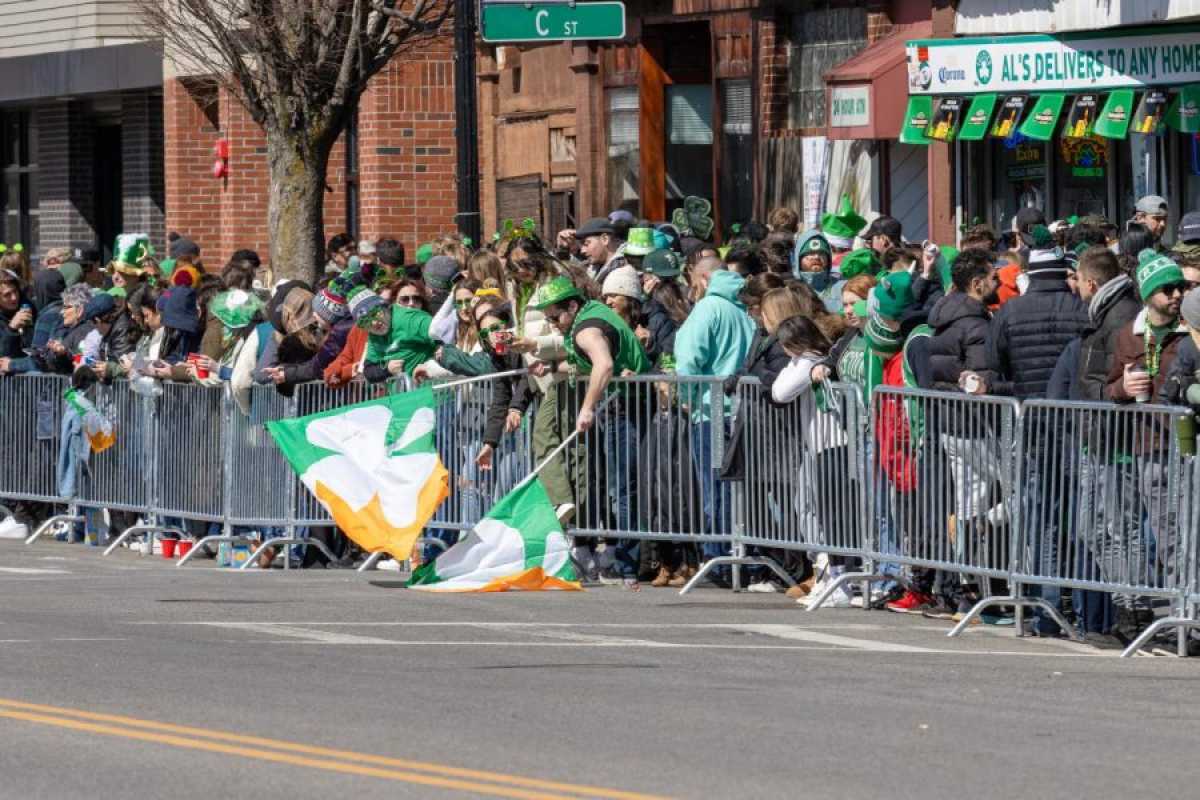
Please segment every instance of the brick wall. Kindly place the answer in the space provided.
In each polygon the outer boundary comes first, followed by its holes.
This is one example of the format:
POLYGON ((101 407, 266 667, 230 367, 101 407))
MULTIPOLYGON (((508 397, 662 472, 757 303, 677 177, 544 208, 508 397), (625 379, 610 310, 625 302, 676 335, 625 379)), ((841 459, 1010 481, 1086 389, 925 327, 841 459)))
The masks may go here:
MULTIPOLYGON (((358 120, 359 236, 399 238, 412 255, 418 243, 453 230, 456 207, 454 101, 452 38, 446 37, 400 57, 374 79, 360 102, 358 120)), ((268 259, 267 205, 269 181, 265 135, 228 91, 174 79, 164 89, 167 203, 166 228, 190 235, 201 247, 206 267, 217 270, 236 249, 252 248, 268 259), (221 181, 210 176, 218 132, 230 140, 229 176, 221 181)), ((332 150, 327 174, 324 213, 326 239, 347 228, 346 143, 340 138, 332 150)))
POLYGON ((126 231, 148 233, 156 252, 163 253, 165 246, 165 201, 163 171, 163 102, 160 94, 143 91, 123 93, 121 98, 123 226, 126 231))
POLYGON ((36 108, 38 133, 39 161, 38 185, 39 199, 39 247, 41 251, 54 247, 88 246, 95 241, 93 196, 92 127, 89 117, 77 103, 53 102, 36 108))

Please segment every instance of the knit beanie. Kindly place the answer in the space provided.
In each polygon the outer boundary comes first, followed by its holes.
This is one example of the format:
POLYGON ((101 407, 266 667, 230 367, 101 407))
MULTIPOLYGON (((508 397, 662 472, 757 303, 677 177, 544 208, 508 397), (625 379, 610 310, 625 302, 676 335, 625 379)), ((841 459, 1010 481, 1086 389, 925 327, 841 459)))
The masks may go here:
POLYGON ((1157 291, 1165 286, 1185 281, 1181 268, 1171 258, 1147 247, 1138 254, 1138 265, 1136 269, 1136 277, 1141 299, 1145 302, 1157 291))
POLYGON ((878 285, 872 289, 869 299, 869 305, 871 312, 886 320, 899 321, 904 312, 915 303, 911 286, 912 276, 906 272, 893 272, 883 277, 878 285))
POLYGON ((367 327, 376 311, 386 308, 386 303, 379 295, 364 286, 357 286, 350 294, 347 299, 347 306, 356 323, 360 327, 367 327))
POLYGON ((877 310, 872 309, 864 326, 863 334, 870 349, 880 354, 891 355, 900 351, 903 345, 904 338, 897 323, 889 321, 881 317, 877 310), (896 325, 895 329, 890 328, 889 324, 896 325))

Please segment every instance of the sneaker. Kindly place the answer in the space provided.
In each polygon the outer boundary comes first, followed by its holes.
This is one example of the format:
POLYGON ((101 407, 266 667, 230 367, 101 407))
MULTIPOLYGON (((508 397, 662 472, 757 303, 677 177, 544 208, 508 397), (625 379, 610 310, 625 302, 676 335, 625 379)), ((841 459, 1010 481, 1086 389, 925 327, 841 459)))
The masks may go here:
POLYGON ((909 589, 899 599, 885 604, 886 610, 898 613, 909 614, 917 614, 934 605, 934 598, 930 595, 909 589))
POLYGON ((1015 616, 1004 614, 996 614, 982 613, 980 618, 984 624, 992 626, 1005 627, 1010 627, 1015 625, 1015 616))
POLYGON ((24 539, 28 537, 28 528, 24 525, 18 522, 15 517, 8 517, 0 522, 0 539, 24 539))
POLYGON ((401 563, 392 558, 384 559, 377 563, 376 568, 379 570, 386 571, 401 572, 401 563))
MULTIPOLYGON (((884 606, 889 601, 891 593, 880 588, 871 588, 869 598, 869 608, 879 608, 884 606)), ((861 594, 852 594, 851 602, 851 606, 857 608, 861 608, 865 605, 861 594)))
MULTIPOLYGON (((950 617, 951 621, 958 623, 967 617, 970 611, 956 611, 950 617)), ((978 615, 972 619, 970 625, 977 625, 982 624, 982 621, 978 615)))
POLYGON ((813 584, 809 593, 805 596, 798 598, 796 602, 801 605, 807 608, 810 601, 821 595, 828 587, 829 581, 825 576, 813 584))
POLYGON ((761 580, 750 584, 747 588, 747 592, 758 593, 778 593, 780 590, 776 584, 769 580, 761 580))
POLYGON ((697 570, 690 566, 683 566, 671 576, 667 584, 670 588, 683 588, 695 575, 697 570))
POLYGON ((635 578, 624 578, 621 585, 624 589, 635 592, 640 591, 640 586, 639 581, 635 578))
MULTIPOLYGON (((849 591, 843 586, 832 593, 824 602, 820 608, 850 608, 854 606, 854 600, 849 591)), ((811 608, 824 589, 822 587, 821 591, 814 590, 810 595, 797 601, 798 603, 803 605, 807 608, 811 608)))
POLYGON ((608 586, 618 586, 623 585, 626 579, 609 566, 598 571, 596 578, 601 585, 608 586))

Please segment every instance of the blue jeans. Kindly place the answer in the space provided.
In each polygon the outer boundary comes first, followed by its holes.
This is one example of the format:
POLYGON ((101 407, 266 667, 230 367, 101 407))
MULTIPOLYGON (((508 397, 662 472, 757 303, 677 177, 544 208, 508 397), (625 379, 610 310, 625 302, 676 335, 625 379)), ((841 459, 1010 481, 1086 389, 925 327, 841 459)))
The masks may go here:
MULTIPOLYGON (((1058 562, 1059 540, 1061 528, 1061 504, 1055 487, 1060 483, 1051 480, 1042 463, 1041 454, 1035 451, 1035 458, 1027 459, 1028 471, 1024 477, 1021 524, 1024 531, 1025 555, 1032 560, 1028 563, 1034 573, 1041 576, 1056 577, 1062 571, 1058 562)), ((1026 593, 1034 597, 1040 597, 1056 609, 1060 608, 1061 592, 1060 587, 1047 585, 1030 585, 1025 587, 1026 593)), ((1045 635, 1056 635, 1060 628, 1042 608, 1034 608, 1034 615, 1036 632, 1045 635)))
MULTIPOLYGON (((692 424, 691 431, 691 457, 700 491, 702 511, 707 527, 706 533, 722 535, 730 532, 732 527, 730 515, 732 506, 730 488, 726 483, 717 480, 713 458, 712 440, 713 436, 713 423, 709 419, 692 424)), ((704 542, 700 548, 705 560, 730 554, 730 547, 724 543, 704 542)), ((721 568, 720 575, 728 575, 728 568, 721 568)), ((726 427, 724 433, 727 438, 730 431, 726 427)))
MULTIPOLYGON (((636 506, 638 467, 638 456, 640 437, 633 409, 619 400, 613 402, 606 408, 600 421, 605 451, 606 493, 614 524, 618 531, 634 531, 636 522, 633 511, 636 506)), ((623 578, 637 578, 640 552, 639 539, 618 539, 615 550, 616 567, 623 578)))

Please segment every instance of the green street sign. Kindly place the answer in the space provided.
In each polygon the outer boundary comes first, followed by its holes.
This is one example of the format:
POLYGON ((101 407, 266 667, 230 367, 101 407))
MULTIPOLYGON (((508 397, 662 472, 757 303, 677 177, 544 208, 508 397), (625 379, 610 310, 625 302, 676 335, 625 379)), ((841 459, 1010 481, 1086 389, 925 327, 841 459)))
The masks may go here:
POLYGON ((625 7, 623 2, 538 3, 503 2, 495 3, 485 1, 482 7, 482 39, 488 42, 524 42, 578 40, 621 39, 625 37, 625 7))

